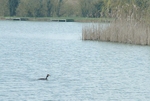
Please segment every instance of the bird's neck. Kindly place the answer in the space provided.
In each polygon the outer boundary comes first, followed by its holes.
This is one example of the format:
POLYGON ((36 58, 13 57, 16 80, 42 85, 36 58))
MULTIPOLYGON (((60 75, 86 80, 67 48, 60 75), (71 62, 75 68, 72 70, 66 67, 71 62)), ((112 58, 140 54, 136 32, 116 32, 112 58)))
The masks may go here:
POLYGON ((46 76, 46 80, 48 77, 49 76, 46 76))

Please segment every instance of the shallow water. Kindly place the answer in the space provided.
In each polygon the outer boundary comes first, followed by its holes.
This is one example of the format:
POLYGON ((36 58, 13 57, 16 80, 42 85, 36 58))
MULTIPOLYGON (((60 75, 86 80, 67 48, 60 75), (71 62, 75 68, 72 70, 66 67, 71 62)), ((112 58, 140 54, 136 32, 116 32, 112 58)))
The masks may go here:
POLYGON ((143 46, 122 44, 92 41, 82 41, 81 38, 82 30, 82 26, 86 23, 69 23, 47 22, 22 22, 4 21, 0 21, 0 101, 49 101, 58 100, 63 101, 69 100, 78 101, 82 100, 111 101, 150 101, 150 52, 150 46, 143 46), (47 81, 43 81, 37 80, 38 78, 45 77, 49 72, 50 76, 47 81))

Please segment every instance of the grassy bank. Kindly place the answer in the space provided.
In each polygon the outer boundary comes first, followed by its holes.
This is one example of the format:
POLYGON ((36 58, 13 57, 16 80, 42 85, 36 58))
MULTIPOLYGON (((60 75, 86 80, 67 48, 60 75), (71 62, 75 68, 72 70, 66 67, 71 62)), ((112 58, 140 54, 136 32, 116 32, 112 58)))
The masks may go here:
POLYGON ((112 42, 127 43, 131 44, 146 45, 150 45, 150 26, 149 26, 143 22, 136 21, 130 20, 129 21, 125 20, 120 20, 122 21, 115 21, 111 23, 110 24, 106 29, 102 28, 102 26, 98 25, 94 25, 94 24, 92 25, 83 27, 82 35, 82 39, 85 40, 91 40, 108 41, 112 42))
POLYGON ((26 21, 50 21, 60 19, 73 19, 75 23, 76 22, 110 22, 114 19, 108 18, 92 18, 78 17, 0 17, 1 20, 12 20, 16 18, 19 18, 26 19, 26 21))

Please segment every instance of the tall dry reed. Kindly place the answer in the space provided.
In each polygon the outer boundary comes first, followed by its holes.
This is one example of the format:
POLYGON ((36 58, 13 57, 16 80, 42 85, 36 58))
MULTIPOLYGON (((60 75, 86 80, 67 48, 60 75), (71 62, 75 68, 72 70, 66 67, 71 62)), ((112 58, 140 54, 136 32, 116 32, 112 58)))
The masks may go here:
POLYGON ((93 40, 108 41, 112 42, 127 43, 131 44, 146 45, 150 45, 150 26, 149 26, 142 22, 138 21, 139 22, 132 20, 121 20, 119 21, 115 21, 110 24, 107 28, 103 28, 100 24, 94 24, 86 26, 83 27, 82 32, 82 39, 85 40, 93 40))

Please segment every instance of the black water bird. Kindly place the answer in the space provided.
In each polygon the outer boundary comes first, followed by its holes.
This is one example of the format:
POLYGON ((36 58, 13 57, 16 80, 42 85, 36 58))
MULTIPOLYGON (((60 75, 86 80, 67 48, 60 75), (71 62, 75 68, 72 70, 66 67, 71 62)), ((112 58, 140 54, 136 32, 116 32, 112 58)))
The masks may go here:
POLYGON ((51 75, 47 74, 46 78, 40 78, 37 80, 49 80, 47 78, 51 75))

